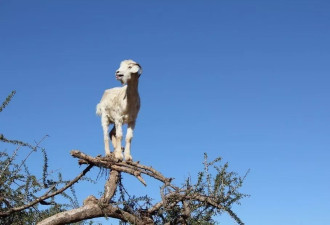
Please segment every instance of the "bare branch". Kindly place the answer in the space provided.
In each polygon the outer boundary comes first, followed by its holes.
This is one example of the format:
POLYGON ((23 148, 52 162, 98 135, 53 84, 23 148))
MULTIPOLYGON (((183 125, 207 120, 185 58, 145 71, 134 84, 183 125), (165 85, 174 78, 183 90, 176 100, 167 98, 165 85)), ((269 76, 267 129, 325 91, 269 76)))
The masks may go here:
POLYGON ((158 180, 164 183, 169 183, 172 179, 164 177, 162 174, 155 170, 151 167, 145 166, 135 162, 120 162, 112 157, 98 157, 94 158, 81 152, 77 150, 72 150, 71 153, 72 156, 81 159, 79 162, 81 164, 91 164, 95 165, 99 167, 106 168, 118 171, 119 172, 124 172, 132 175, 136 177, 139 181, 145 185, 147 185, 141 176, 141 174, 145 174, 158 180))
POLYGON ((94 203, 90 203, 79 208, 60 213, 50 217, 38 223, 38 225, 56 225, 67 224, 77 222, 88 219, 107 216, 113 218, 119 219, 125 222, 129 222, 136 225, 151 225, 154 223, 150 220, 148 221, 140 219, 136 216, 125 211, 119 208, 109 205, 103 208, 98 205, 94 203))
POLYGON ((105 204, 108 203, 109 203, 110 200, 114 195, 117 188, 118 181, 119 177, 119 172, 115 170, 111 170, 108 180, 105 185, 105 189, 104 194, 101 201, 105 204))

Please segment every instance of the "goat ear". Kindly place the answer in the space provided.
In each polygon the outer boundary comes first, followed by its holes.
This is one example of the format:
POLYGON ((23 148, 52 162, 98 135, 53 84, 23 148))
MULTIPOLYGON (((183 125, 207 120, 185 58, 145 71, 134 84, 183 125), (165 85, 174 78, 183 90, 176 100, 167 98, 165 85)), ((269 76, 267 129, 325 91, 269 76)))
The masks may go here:
POLYGON ((131 72, 134 73, 138 73, 140 76, 142 74, 142 70, 140 66, 137 64, 136 64, 132 67, 131 72))

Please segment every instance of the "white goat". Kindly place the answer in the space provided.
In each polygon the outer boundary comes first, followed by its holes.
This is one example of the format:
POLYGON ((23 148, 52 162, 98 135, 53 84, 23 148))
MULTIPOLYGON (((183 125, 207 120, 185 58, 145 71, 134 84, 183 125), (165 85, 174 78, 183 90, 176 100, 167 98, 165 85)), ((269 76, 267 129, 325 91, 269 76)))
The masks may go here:
POLYGON ((96 111, 97 115, 101 116, 101 120, 104 136, 105 153, 108 157, 110 154, 109 137, 110 135, 114 149, 114 154, 116 159, 123 160, 123 157, 121 144, 123 135, 122 130, 122 124, 128 124, 127 128, 126 141, 124 155, 126 161, 132 161, 132 157, 130 153, 131 141, 133 136, 133 132, 140 107, 140 99, 138 91, 138 79, 142 73, 142 69, 140 65, 132 60, 125 60, 121 62, 119 69, 116 72, 116 79, 120 81, 124 86, 105 90, 105 91, 96 111), (108 129, 110 124, 114 124, 113 128, 108 135, 108 129))

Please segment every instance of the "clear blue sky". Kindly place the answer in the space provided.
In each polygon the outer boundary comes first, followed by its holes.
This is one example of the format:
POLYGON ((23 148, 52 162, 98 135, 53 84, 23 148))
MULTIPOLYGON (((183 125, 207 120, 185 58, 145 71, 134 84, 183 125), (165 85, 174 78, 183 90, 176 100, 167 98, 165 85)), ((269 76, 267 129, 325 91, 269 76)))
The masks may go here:
MULTIPOLYGON (((0 99, 4 99, 12 90, 18 91, 13 101, 0 116, 0 132, 11 138, 32 142, 40 139, 46 134, 51 135, 42 145, 48 149, 51 168, 62 172, 68 179, 75 176, 81 169, 69 154, 70 149, 77 149, 92 155, 104 154, 102 131, 99 118, 95 115, 95 107, 105 89, 121 85, 114 79, 114 73, 122 59, 132 59, 140 63, 144 71, 140 79, 140 92, 142 104, 132 145, 133 158, 162 171, 165 176, 175 177, 178 185, 187 177, 202 169, 203 152, 207 152, 211 159, 220 156, 231 164, 229 168, 242 174, 251 169, 242 191, 251 195, 235 208, 238 214, 247 225, 319 225, 330 224, 329 204, 330 200, 330 105, 330 0, 225 1, 76 1, 72 0, 44 1, 18 1, 0 0, 0 99)), ((80 199, 102 190, 104 176, 97 185, 78 186, 80 199)), ((128 185, 143 193, 147 190, 133 179, 127 178, 128 185)), ((37 154, 29 160, 35 168, 39 167, 40 158, 37 154)), ((156 189, 161 185, 156 183, 156 189)), ((225 224, 235 224, 231 221, 225 224)))

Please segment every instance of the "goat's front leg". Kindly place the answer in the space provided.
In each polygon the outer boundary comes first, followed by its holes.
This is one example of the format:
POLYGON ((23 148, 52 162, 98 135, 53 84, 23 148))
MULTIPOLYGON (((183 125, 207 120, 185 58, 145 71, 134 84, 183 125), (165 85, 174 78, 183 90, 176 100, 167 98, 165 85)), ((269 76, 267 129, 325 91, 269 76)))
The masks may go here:
POLYGON ((116 131, 115 127, 116 129, 115 125, 111 130, 109 134, 109 136, 112 142, 114 149, 116 148, 116 131))
POLYGON ((103 131, 104 136, 104 140, 105 152, 106 156, 110 156, 110 148, 109 144, 108 127, 109 125, 108 120, 109 119, 104 116, 102 116, 101 120, 103 131))
POLYGON ((115 158, 119 160, 123 160, 123 157, 121 143, 123 134, 122 133, 122 123, 116 122, 115 124, 116 132, 115 143, 116 141, 115 146, 115 151, 114 149, 115 158))
POLYGON ((124 156, 125 154, 125 160, 128 161, 133 161, 132 157, 130 153, 131 141, 133 137, 133 133, 135 126, 135 122, 132 122, 128 123, 126 138, 125 149, 124 156))

